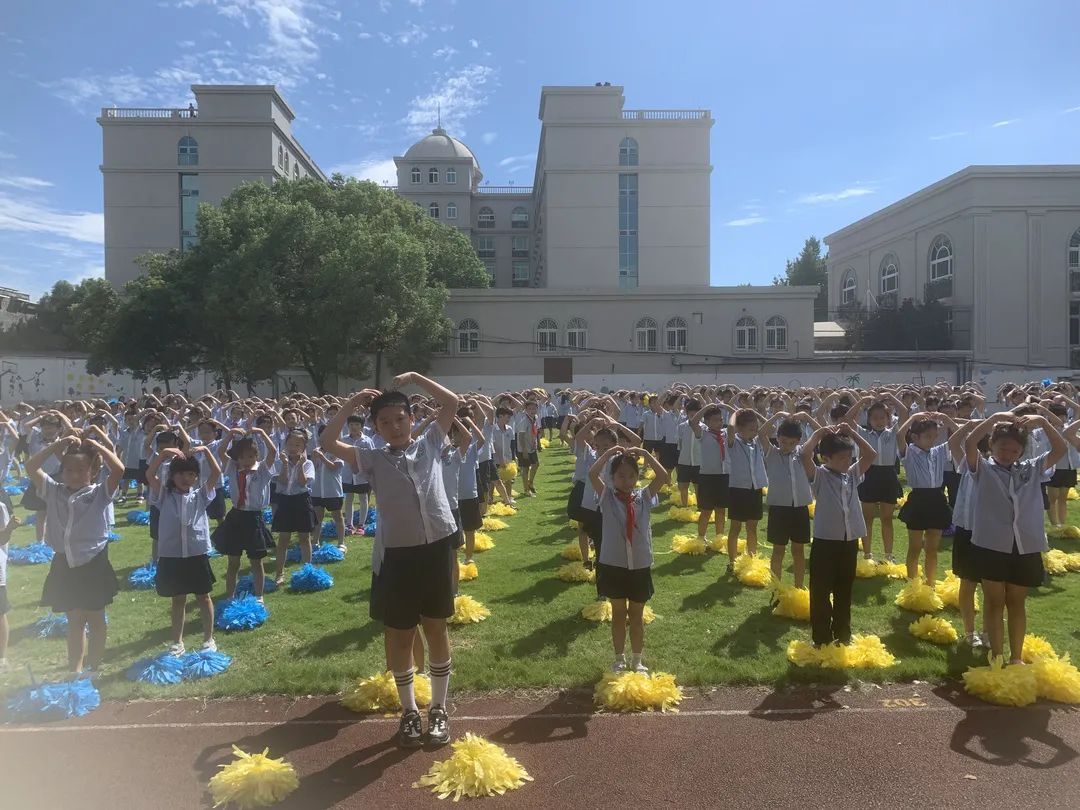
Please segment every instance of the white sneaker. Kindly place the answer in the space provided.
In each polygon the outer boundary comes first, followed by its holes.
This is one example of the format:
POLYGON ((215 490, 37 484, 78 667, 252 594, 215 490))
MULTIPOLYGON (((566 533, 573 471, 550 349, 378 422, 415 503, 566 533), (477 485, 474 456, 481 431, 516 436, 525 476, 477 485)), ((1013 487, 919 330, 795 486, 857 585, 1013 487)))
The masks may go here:
POLYGON ((508 505, 514 508, 517 504, 516 500, 514 498, 510 498, 506 503, 508 505))
POLYGON ((618 674, 627 671, 627 664, 624 656, 618 656, 615 660, 612 666, 612 672, 618 674))
POLYGON ((645 674, 649 674, 649 670, 640 660, 632 666, 635 673, 645 674))
POLYGON ((200 652, 217 652, 218 649, 215 640, 212 638, 203 643, 200 648, 200 652))
POLYGON ((182 641, 169 645, 168 652, 171 656, 179 657, 185 654, 185 647, 182 641))

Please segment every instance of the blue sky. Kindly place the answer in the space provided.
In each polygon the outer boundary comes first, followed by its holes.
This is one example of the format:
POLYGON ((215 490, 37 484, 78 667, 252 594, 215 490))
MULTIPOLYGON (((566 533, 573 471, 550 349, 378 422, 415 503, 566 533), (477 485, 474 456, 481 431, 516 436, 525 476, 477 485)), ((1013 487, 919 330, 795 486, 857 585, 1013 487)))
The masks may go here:
POLYGON ((436 105, 442 105, 444 127, 473 147, 490 182, 529 184, 538 140, 538 92, 543 84, 622 84, 629 108, 710 108, 716 121, 712 134, 712 283, 769 283, 810 234, 822 236, 971 163, 1080 163, 1080 53, 1076 46, 1080 7, 1074 0, 874 3, 859 2, 565 2, 513 3, 500 0, 125 0, 103 14, 101 4, 60 0, 49 3, 18 3, 6 11, 0 38, 4 115, 0 117, 0 284, 40 294, 61 278, 75 280, 102 273, 101 138, 95 118, 101 106, 186 106, 191 83, 276 83, 299 115, 294 132, 321 167, 379 179, 390 175, 390 159, 433 125, 436 105))

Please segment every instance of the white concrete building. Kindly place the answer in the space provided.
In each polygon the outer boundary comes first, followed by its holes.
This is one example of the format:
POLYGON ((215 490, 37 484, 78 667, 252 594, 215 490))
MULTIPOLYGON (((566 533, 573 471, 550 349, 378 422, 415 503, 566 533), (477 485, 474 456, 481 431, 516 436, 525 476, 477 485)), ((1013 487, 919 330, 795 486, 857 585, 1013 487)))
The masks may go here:
POLYGON ((198 239, 195 231, 198 202, 217 203, 245 181, 271 182, 276 178, 326 177, 290 132, 295 114, 273 86, 193 85, 195 103, 186 108, 103 108, 97 121, 102 127, 105 231, 105 275, 118 288, 140 273, 133 260, 142 253, 184 249, 198 239))
POLYGON ((905 299, 940 301, 952 310, 953 349, 968 352, 976 378, 993 376, 992 368, 1016 379, 1067 374, 1070 368, 1080 368, 1080 166, 1032 166, 971 166, 827 236, 830 309, 841 318, 852 309, 894 306, 905 299))
POLYGON ((36 310, 36 304, 32 303, 28 294, 8 287, 0 287, 0 331, 11 327, 30 316, 36 310))

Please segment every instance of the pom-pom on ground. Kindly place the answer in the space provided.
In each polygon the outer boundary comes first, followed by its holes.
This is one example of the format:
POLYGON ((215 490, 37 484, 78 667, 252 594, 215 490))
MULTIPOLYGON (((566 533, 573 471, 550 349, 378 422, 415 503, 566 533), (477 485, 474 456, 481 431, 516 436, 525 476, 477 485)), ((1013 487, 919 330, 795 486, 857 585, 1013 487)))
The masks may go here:
POLYGON ((181 659, 183 669, 182 673, 184 680, 199 680, 211 677, 227 670, 232 662, 232 657, 219 651, 200 651, 187 652, 181 659))
POLYGON ((517 510, 513 507, 504 503, 497 503, 491 505, 488 510, 488 514, 495 517, 509 517, 517 514, 517 510))
POLYGON ((269 618, 269 610, 252 595, 241 597, 220 601, 215 607, 215 626, 219 629, 227 631, 241 631, 250 630, 262 625, 269 618))
MULTIPOLYGON (((878 575, 893 579, 907 579, 907 569, 905 564, 885 561, 877 562, 878 575)), ((919 565, 919 575, 922 576, 922 569, 919 565)))
POLYGON ((506 484, 510 484, 514 482, 518 475, 519 470, 516 462, 511 462, 498 468, 498 476, 501 481, 506 484))
POLYGON ((8 561, 16 565, 32 565, 50 562, 55 554, 54 550, 44 542, 37 542, 21 546, 13 546, 9 548, 8 561))
POLYGON ((810 596, 807 588, 796 588, 792 585, 781 583, 777 584, 774 579, 774 596, 777 602, 771 613, 775 616, 802 621, 810 621, 810 596))
POLYGON ((302 554, 298 544, 294 544, 289 546, 286 552, 286 562, 302 562, 302 554))
POLYGON ((1043 637, 1031 634, 1027 634, 1024 638, 1023 646, 1022 659, 1024 662, 1030 664, 1041 658, 1048 657, 1056 658, 1057 654, 1050 643, 1043 637))
POLYGON ((333 539, 337 537, 336 523, 332 520, 328 519, 323 522, 320 532, 320 536, 325 539, 333 539))
POLYGON ((812 666, 837 669, 860 668, 865 669, 890 667, 898 661, 885 647, 878 636, 855 634, 850 645, 827 644, 817 648, 812 644, 803 640, 792 640, 787 647, 787 658, 793 665, 805 667, 812 666))
POLYGON ((264 749, 262 753, 250 754, 233 745, 234 761, 222 766, 220 771, 211 778, 209 787, 215 806, 233 805, 242 810, 268 806, 280 802, 299 787, 299 780, 293 767, 282 758, 274 759, 269 756, 269 749, 264 749))
POLYGON ((84 716, 100 706, 100 694, 89 678, 76 677, 70 680, 54 683, 36 685, 19 690, 9 698, 7 706, 10 719, 19 722, 35 722, 61 720, 84 716))
MULTIPOLYGON (((237 581, 235 592, 238 599, 253 594, 253 580, 251 575, 243 575, 237 581)), ((268 576, 264 576, 264 585, 263 590, 264 594, 272 593, 276 591, 278 587, 276 580, 268 576)))
POLYGON ((679 554, 694 555, 705 555, 707 548, 705 541, 695 536, 683 535, 676 535, 672 541, 672 551, 679 554))
POLYGON ((482 526, 483 530, 488 532, 504 530, 510 525, 496 517, 486 516, 483 519, 482 526))
POLYGON ((474 551, 480 553, 485 552, 496 547, 493 540, 489 535, 482 532, 475 532, 475 538, 474 551))
POLYGON ((459 563, 459 581, 464 582, 477 579, 479 574, 477 565, 473 562, 467 564, 463 563, 459 563))
POLYGON ((467 595, 461 595, 454 598, 454 614, 447 620, 452 625, 462 625, 481 622, 490 616, 490 610, 472 597, 467 595))
POLYGON ((339 562, 345 559, 345 553, 336 543, 321 543, 312 553, 312 563, 319 564, 323 564, 339 562))
MULTIPOLYGON (((397 712, 402 709, 394 678, 390 670, 374 676, 358 679, 345 693, 339 702, 352 711, 362 713, 382 713, 397 712)), ((431 684, 427 675, 417 674, 414 679, 414 689, 418 706, 430 705, 431 695, 431 684)))
POLYGON ((856 569, 856 578, 873 578, 883 574, 879 571, 879 567, 873 560, 860 557, 857 562, 856 569))
POLYGON ((1061 534, 1062 539, 1069 539, 1073 540, 1080 539, 1080 526, 1071 525, 1063 527, 1061 534))
POLYGON ((183 663, 181 658, 166 652, 153 657, 141 659, 132 664, 125 673, 125 677, 129 680, 142 682, 160 686, 173 685, 180 683, 183 677, 183 663))
POLYGON ((321 567, 308 563, 292 574, 290 578, 289 587, 290 591, 303 593, 320 591, 332 588, 334 581, 332 575, 321 567))
POLYGON ((916 637, 941 645, 948 645, 954 643, 958 638, 958 633, 951 623, 946 619, 925 614, 921 616, 909 625, 909 632, 916 637))
POLYGON ((532 778, 516 759, 510 756, 500 747, 470 732, 461 739, 452 743, 452 756, 448 759, 433 763, 430 769, 412 786, 417 787, 429 787, 441 800, 451 796, 457 802, 462 796, 473 798, 501 795, 521 787, 532 778))
POLYGON ((1058 549, 1050 549, 1049 551, 1042 553, 1044 566, 1047 572, 1052 575, 1060 575, 1068 573, 1068 555, 1064 552, 1058 549))
POLYGON ((1065 704, 1080 704, 1080 671, 1069 661, 1069 654, 1065 653, 1062 657, 1040 657, 1031 666, 1036 680, 1038 697, 1065 704))
POLYGON ((129 525, 149 525, 150 519, 150 515, 149 511, 143 510, 132 510, 127 513, 126 518, 129 525))
POLYGON ((562 566, 557 570, 556 575, 559 579, 568 582, 595 582, 595 571, 587 570, 584 566, 582 562, 571 562, 562 566))
POLYGON ((699 520, 700 513, 691 507, 673 506, 668 513, 668 517, 673 520, 686 523, 695 523, 699 520))
POLYGON ((661 672, 641 673, 627 671, 618 674, 606 673, 595 689, 594 700, 597 706, 606 710, 620 712, 667 711, 677 711, 677 707, 683 697, 682 690, 676 683, 674 675, 661 672))
POLYGON ((1066 555, 1066 566, 1070 572, 1080 572, 1080 552, 1074 552, 1066 555))
POLYGON ((942 601, 933 588, 921 579, 908 581, 894 601, 896 605, 907 610, 919 613, 934 613, 942 610, 944 606, 942 601))
POLYGON ((564 559, 574 561, 582 561, 582 556, 580 546, 577 542, 566 545, 561 551, 560 556, 564 559))
POLYGON ((68 620, 66 615, 49 612, 39 618, 32 624, 27 627, 26 631, 28 635, 40 638, 61 638, 66 636, 68 620))
MULTIPOLYGON (((599 622, 610 622, 612 619, 612 610, 610 602, 604 598, 593 603, 586 605, 580 612, 581 617, 590 621, 599 622)), ((643 624, 651 624, 657 617, 652 608, 646 605, 643 610, 643 624)))
MULTIPOLYGON (((953 572, 949 571, 946 575, 944 580, 940 580, 935 583, 935 591, 942 601, 945 606, 959 610, 960 606, 959 601, 959 590, 961 581, 953 572)), ((979 602, 977 592, 974 598, 975 611, 979 610, 979 602)))
POLYGON ((740 554, 734 562, 734 568, 737 578, 742 584, 753 587, 764 588, 771 584, 773 576, 769 563, 758 555, 740 554))
POLYGON ((146 565, 137 568, 130 573, 128 577, 128 582, 129 586, 135 589, 144 590, 155 588, 157 567, 155 562, 151 562, 146 565))
POLYGON ((1033 666, 1005 666, 1002 658, 998 656, 987 666, 969 668, 962 676, 965 689, 968 693, 987 702, 1007 706, 1025 706, 1035 702, 1038 695, 1037 683, 1033 666))
MULTIPOLYGON (((720 554, 727 555, 728 551, 726 538, 722 537, 715 537, 707 544, 711 550, 720 554)), ((737 557, 746 553, 746 542, 745 538, 737 538, 737 557)))

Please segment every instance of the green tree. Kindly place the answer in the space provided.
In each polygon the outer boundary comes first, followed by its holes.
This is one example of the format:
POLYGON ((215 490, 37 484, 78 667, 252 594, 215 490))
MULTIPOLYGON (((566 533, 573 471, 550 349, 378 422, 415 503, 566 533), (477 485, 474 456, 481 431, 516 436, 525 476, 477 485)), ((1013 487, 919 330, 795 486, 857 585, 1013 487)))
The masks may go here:
POLYGON ((916 303, 906 298, 898 308, 880 308, 867 313, 860 313, 847 323, 848 347, 855 350, 872 351, 927 351, 952 349, 953 343, 948 324, 948 309, 937 302, 916 303))
POLYGON ((828 293, 827 256, 821 256, 821 242, 815 237, 811 236, 805 242, 802 250, 796 260, 787 260, 784 275, 775 277, 773 281, 774 285, 797 286, 818 286, 819 292, 814 304, 814 318, 815 322, 828 320, 828 293))
POLYGON ((118 296, 113 286, 102 278, 85 279, 77 285, 64 281, 56 282, 50 292, 43 295, 39 301, 34 315, 0 332, 0 348, 10 351, 19 350, 88 352, 98 346, 107 332, 118 305, 118 296))

